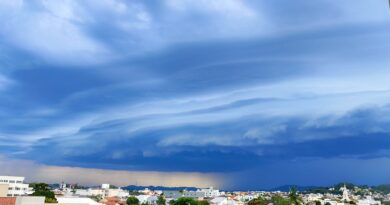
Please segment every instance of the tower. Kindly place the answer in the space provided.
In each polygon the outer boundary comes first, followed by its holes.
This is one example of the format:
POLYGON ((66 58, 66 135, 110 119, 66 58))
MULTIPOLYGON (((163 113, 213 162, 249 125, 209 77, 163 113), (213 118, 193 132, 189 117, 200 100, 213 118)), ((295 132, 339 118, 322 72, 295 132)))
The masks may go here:
POLYGON ((349 196, 349 192, 345 184, 344 185, 344 186, 340 188, 340 191, 344 192, 343 193, 342 200, 345 201, 349 202, 350 201, 349 196))

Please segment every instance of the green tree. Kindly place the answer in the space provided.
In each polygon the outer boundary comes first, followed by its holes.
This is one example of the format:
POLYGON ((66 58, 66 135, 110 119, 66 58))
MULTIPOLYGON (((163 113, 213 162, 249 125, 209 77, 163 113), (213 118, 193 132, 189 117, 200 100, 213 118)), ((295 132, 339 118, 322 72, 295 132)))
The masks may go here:
POLYGON ((130 196, 126 201, 127 205, 139 205, 139 201, 137 197, 133 196, 130 196))
POLYGON ((197 201, 196 202, 193 198, 187 197, 181 197, 177 199, 178 200, 172 201, 170 203, 170 205, 199 205, 197 201))
POLYGON ((198 201, 198 205, 210 205, 208 201, 206 200, 201 200, 203 201, 198 201))
POLYGON ((42 183, 34 183, 29 186, 32 187, 34 192, 30 195, 33 196, 44 196, 45 198, 45 202, 48 203, 57 203, 57 199, 55 198, 55 194, 49 188, 48 184, 42 183))
POLYGON ((114 185, 111 185, 110 183, 109 188, 112 189, 118 189, 118 187, 114 185))
POLYGON ((102 196, 103 195, 93 195, 88 198, 90 198, 97 202, 101 201, 103 199, 102 196))
POLYGON ((259 196, 258 198, 253 199, 248 202, 248 205, 266 205, 268 204, 266 199, 262 198, 264 197, 259 196))
POLYGON ((327 202, 323 205, 331 205, 331 203, 329 202, 327 202))
POLYGON ((290 205, 290 203, 288 199, 283 197, 284 196, 278 195, 273 195, 271 199, 273 204, 276 205, 290 205))
POLYGON ((385 205, 390 205, 390 201, 383 201, 382 204, 385 205))
POLYGON ((298 196, 297 191, 295 187, 291 187, 290 190, 289 195, 290 203, 294 205, 300 205, 302 201, 300 197, 298 196))
POLYGON ((321 202, 319 201, 315 201, 315 205, 321 205, 321 202))
POLYGON ((161 194, 158 198, 156 203, 158 204, 156 205, 166 205, 166 200, 163 194, 161 194))
POLYGON ((170 201, 170 205, 209 205, 209 202, 205 200, 199 201, 194 200, 193 198, 187 197, 181 197, 176 200, 174 200, 170 201))

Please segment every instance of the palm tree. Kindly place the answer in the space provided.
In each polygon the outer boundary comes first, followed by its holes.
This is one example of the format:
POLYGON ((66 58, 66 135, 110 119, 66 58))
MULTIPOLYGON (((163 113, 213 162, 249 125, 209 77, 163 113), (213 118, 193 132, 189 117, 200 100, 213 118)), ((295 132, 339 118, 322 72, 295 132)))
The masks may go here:
POLYGON ((297 193, 296 187, 291 187, 290 190, 289 195, 290 203, 293 205, 299 205, 301 204, 301 200, 297 193))

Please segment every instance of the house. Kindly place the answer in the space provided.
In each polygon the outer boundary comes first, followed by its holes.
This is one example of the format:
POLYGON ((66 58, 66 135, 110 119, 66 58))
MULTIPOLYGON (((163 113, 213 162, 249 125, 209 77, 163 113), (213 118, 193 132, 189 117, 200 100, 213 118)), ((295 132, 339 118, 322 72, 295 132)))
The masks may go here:
POLYGON ((210 201, 210 204, 212 205, 226 205, 227 203, 227 198, 225 197, 217 197, 213 199, 210 201))
POLYGON ((0 184, 0 197, 6 197, 8 195, 8 191, 9 185, 7 184, 0 184))
POLYGON ((57 197, 58 205, 102 205, 102 204, 95 201, 89 198, 71 197, 57 197))
POLYGON ((237 205, 237 201, 230 199, 226 197, 217 197, 213 199, 210 202, 211 205, 237 205))
POLYGON ((358 200, 357 205, 381 205, 381 201, 377 201, 372 198, 371 196, 367 196, 366 199, 364 199, 358 200))
POLYGON ((175 191, 165 190, 167 191, 163 191, 163 195, 164 194, 166 198, 176 199, 182 197, 198 198, 202 198, 205 197, 205 193, 204 192, 196 191, 186 191, 188 190, 180 191, 175 191))
POLYGON ((220 190, 215 189, 212 187, 209 188, 197 190, 197 192, 199 192, 203 194, 203 198, 204 197, 212 198, 220 196, 222 194, 218 191, 220 190))
POLYGON ((15 197, 0 197, 0 205, 44 205, 45 203, 45 199, 44 197, 30 196, 19 196, 15 197))
POLYGON ((0 176, 0 185, 4 185, 4 184, 8 185, 7 197, 8 196, 20 196, 27 195, 32 193, 32 190, 30 189, 28 184, 24 184, 24 177, 14 176, 0 176))
POLYGON ((157 201, 158 197, 157 196, 145 195, 139 195, 135 197, 139 200, 140 204, 146 203, 150 205, 155 205, 157 201))
POLYGON ((0 205, 15 205, 16 203, 16 197, 0 197, 0 205))
POLYGON ((126 203, 125 201, 118 199, 120 198, 114 197, 106 197, 106 198, 100 201, 100 203, 104 204, 105 205, 125 205, 126 203))

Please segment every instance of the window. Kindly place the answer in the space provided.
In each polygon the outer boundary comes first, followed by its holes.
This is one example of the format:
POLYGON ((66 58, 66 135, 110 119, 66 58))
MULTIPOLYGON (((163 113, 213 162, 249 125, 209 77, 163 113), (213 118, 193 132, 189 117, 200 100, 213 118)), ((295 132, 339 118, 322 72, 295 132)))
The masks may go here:
POLYGON ((15 183, 15 180, 10 180, 9 183, 15 183))
POLYGON ((16 183, 24 183, 21 181, 16 181, 16 183))

